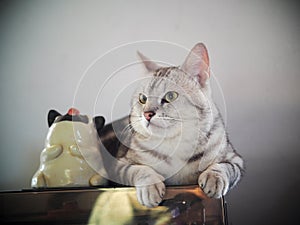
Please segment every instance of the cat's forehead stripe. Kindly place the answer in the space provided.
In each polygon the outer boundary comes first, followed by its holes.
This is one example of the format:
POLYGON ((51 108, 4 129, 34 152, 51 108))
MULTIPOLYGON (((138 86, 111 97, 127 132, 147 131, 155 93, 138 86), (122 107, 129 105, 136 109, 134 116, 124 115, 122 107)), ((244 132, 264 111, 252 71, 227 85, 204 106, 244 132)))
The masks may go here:
POLYGON ((175 67, 176 66, 172 67, 163 67, 156 70, 154 74, 153 79, 150 83, 149 88, 151 90, 155 87, 156 87, 160 86, 162 82, 163 82, 165 86, 164 89, 166 88, 167 83, 162 81, 168 80, 171 81, 173 76, 168 76, 170 75, 172 71, 174 71, 178 70, 179 67, 175 67))
POLYGON ((158 69, 157 69, 154 74, 154 76, 159 77, 168 77, 172 70, 179 68, 177 67, 163 67, 158 69))

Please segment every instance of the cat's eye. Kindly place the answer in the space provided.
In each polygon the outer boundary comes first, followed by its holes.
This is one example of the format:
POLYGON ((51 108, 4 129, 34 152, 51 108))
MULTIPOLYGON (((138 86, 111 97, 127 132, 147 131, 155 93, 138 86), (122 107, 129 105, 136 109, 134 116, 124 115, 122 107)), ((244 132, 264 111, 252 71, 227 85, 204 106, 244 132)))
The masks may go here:
POLYGON ((143 95, 145 94, 140 94, 139 97, 139 101, 141 104, 145 104, 147 101, 147 96, 143 95))
POLYGON ((172 102, 178 98, 178 93, 174 91, 169 91, 171 92, 167 92, 162 100, 164 101, 162 102, 166 102, 168 103, 172 102))

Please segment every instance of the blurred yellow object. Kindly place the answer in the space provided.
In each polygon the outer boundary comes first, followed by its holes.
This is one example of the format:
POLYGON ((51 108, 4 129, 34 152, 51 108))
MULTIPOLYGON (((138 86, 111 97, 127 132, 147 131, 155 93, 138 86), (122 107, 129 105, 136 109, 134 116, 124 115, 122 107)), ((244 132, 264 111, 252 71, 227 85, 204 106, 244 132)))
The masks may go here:
POLYGON ((162 225, 169 224, 171 217, 167 207, 163 206, 159 206, 155 208, 148 208, 142 205, 137 201, 136 194, 135 190, 128 188, 125 193, 124 189, 111 191, 107 191, 101 194, 96 201, 89 220, 89 225, 117 225, 134 224, 138 224, 136 220, 147 218, 147 222, 154 225, 162 225))
POLYGON ((52 124, 48 132, 45 143, 45 147, 40 156, 40 167, 34 175, 31 182, 31 186, 36 188, 41 187, 65 187, 88 186, 101 185, 106 184, 106 180, 91 168, 85 159, 88 158, 95 158, 99 157, 99 138, 92 119, 89 119, 89 123, 85 123, 76 121, 62 121, 52 124))

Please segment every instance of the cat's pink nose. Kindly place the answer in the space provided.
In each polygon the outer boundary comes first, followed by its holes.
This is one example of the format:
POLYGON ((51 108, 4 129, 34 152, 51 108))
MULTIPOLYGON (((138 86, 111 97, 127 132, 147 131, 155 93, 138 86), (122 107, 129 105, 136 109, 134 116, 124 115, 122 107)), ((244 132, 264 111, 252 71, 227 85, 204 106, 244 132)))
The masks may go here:
POLYGON ((154 111, 146 111, 148 112, 144 112, 144 116, 148 122, 149 121, 150 121, 152 117, 156 114, 154 111))

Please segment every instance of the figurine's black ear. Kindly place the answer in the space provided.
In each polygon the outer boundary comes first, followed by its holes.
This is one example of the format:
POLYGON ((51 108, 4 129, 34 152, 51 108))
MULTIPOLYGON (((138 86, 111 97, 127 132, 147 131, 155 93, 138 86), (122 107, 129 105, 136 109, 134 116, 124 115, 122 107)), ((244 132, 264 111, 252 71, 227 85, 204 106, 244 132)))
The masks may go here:
POLYGON ((50 110, 48 113, 48 126, 50 127, 53 123, 55 120, 57 116, 61 116, 62 115, 55 110, 50 110))
POLYGON ((105 121, 104 117, 100 116, 97 116, 93 118, 93 120, 95 124, 95 126, 99 136, 100 136, 100 132, 104 126, 105 122, 105 121))

